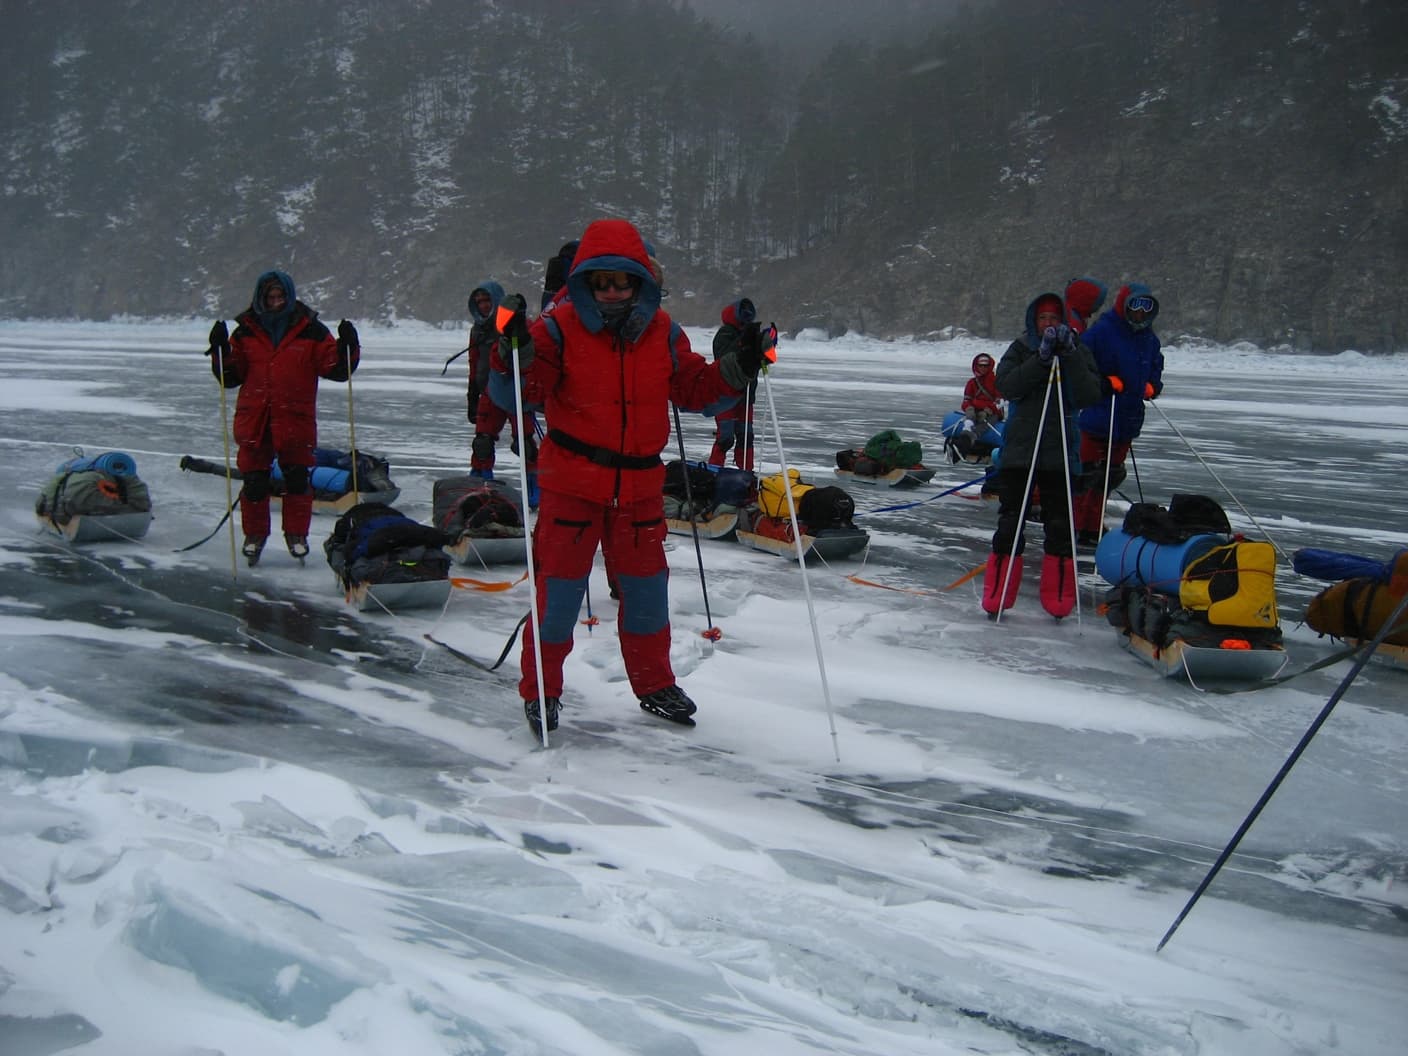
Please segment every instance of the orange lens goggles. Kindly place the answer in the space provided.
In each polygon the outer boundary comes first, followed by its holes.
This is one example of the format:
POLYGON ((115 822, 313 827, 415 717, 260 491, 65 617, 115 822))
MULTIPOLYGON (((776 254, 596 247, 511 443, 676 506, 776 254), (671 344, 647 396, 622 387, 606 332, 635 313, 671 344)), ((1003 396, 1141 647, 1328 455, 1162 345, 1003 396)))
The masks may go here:
POLYGON ((609 289, 623 291, 632 289, 640 281, 637 277, 626 271, 593 271, 588 276, 589 287, 595 291, 605 291, 609 289))

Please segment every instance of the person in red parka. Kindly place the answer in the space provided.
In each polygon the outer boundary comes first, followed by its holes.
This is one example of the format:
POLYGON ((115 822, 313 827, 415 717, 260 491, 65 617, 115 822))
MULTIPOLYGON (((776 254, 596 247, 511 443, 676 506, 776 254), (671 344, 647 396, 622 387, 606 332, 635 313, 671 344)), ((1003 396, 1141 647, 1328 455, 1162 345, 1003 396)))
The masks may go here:
POLYGON ((360 345, 355 326, 342 319, 336 339, 308 306, 297 300, 292 279, 281 271, 267 271, 258 278, 250 307, 238 316, 235 332, 227 336, 224 320, 217 321, 210 334, 212 372, 226 389, 239 387, 232 430, 237 447, 237 466, 244 480, 240 500, 244 555, 250 566, 257 564, 270 532, 271 467, 276 458, 283 481, 282 527, 289 552, 300 561, 309 554, 308 536, 313 504, 310 471, 315 466, 317 389, 319 377, 346 382, 360 361, 360 345))
POLYGON ((626 220, 609 219, 592 222, 585 231, 567 279, 568 296, 528 326, 521 295, 505 299, 504 308, 515 314, 502 328, 506 350, 517 341, 525 391, 543 402, 549 427, 539 452, 540 509, 532 538, 541 629, 525 631, 519 687, 528 724, 537 736, 556 728, 563 689, 563 673, 596 548, 601 546, 621 596, 618 619, 620 645, 629 681, 643 711, 691 727, 696 706, 677 684, 671 667, 661 452, 671 436, 670 405, 711 415, 718 404, 735 399, 755 379, 763 361, 762 337, 756 324, 737 352, 711 364, 692 350, 685 332, 660 308, 661 291, 639 231, 626 220), (535 654, 540 637, 544 685, 538 685, 535 654))

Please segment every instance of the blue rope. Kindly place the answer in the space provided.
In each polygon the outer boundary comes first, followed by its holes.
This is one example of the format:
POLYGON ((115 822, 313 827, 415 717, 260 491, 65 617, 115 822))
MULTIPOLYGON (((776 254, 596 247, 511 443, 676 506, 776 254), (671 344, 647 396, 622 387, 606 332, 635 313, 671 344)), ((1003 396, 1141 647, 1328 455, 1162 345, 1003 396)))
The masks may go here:
POLYGON ((981 483, 989 477, 986 472, 984 475, 964 483, 957 485, 930 497, 912 502, 859 512, 853 517, 859 517, 864 515, 910 509, 952 494, 972 485, 981 483))

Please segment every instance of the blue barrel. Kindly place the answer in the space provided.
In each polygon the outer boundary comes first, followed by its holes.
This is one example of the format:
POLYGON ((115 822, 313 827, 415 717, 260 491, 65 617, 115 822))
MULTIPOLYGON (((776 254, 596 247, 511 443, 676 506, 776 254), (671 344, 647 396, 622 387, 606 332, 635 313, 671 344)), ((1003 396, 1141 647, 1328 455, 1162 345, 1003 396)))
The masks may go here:
POLYGON ((1190 563, 1216 547, 1227 543, 1227 537, 1219 534, 1200 534, 1178 543, 1157 543, 1142 537, 1129 535, 1123 529, 1112 529, 1103 536, 1095 553, 1096 568, 1100 575, 1112 585, 1147 586, 1160 593, 1177 596, 1184 571, 1190 563))
MULTIPOLYGON (((347 469, 319 465, 310 468, 309 477, 312 490, 317 495, 331 494, 341 496, 351 491, 351 471, 347 469)), ((283 473, 276 459, 270 469, 272 480, 283 481, 283 473)))
POLYGON ((82 456, 69 460, 58 467, 57 473, 100 470, 119 477, 136 477, 135 458, 123 452, 111 451, 95 456, 82 456))

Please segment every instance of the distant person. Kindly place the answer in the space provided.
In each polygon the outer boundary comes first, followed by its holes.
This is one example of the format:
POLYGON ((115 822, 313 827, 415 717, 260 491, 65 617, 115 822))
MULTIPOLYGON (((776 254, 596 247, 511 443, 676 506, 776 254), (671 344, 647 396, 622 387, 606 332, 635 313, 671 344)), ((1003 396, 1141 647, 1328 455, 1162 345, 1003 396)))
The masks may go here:
POLYGON ((557 727, 563 689, 563 670, 597 546, 601 546, 621 596, 617 625, 627 677, 643 711, 682 725, 694 726, 695 704, 677 684, 671 665, 661 452, 671 436, 669 405, 702 412, 721 399, 734 399, 755 377, 763 362, 762 341, 743 342, 736 353, 711 364, 691 350, 687 336, 659 306, 660 293, 639 231, 625 219, 596 220, 586 228, 566 284, 567 296, 529 327, 520 297, 509 297, 503 306, 517 311, 504 328, 505 342, 518 340, 525 391, 541 394, 549 424, 540 459, 541 506, 533 537, 545 685, 538 685, 535 657, 538 644, 531 626, 524 636, 519 687, 526 719, 535 736, 557 727))
POLYGON ((1140 435, 1145 416, 1144 401, 1156 399, 1163 390, 1162 373, 1164 365, 1161 343, 1152 327, 1160 308, 1148 285, 1132 282, 1118 289, 1113 308, 1102 315, 1081 338, 1090 350, 1102 380, 1102 400, 1082 411, 1079 417, 1083 490, 1075 498, 1075 521, 1078 545, 1089 547, 1097 545, 1103 531, 1107 468, 1110 488, 1116 488, 1125 478, 1124 464, 1134 440, 1140 435))
POLYGON ((1095 279, 1088 277, 1081 277, 1070 280, 1065 289, 1066 323, 1078 334, 1083 334, 1088 327, 1090 319, 1103 305, 1108 292, 1106 286, 1095 279))
POLYGON ((318 378, 346 383, 360 362, 360 340, 354 325, 345 319, 339 323, 336 340, 312 310, 296 298, 292 278, 280 271, 268 271, 258 277, 250 307, 237 317, 235 333, 228 335, 223 319, 216 322, 210 334, 212 372, 225 388, 239 388, 233 425, 238 467, 243 479, 240 501, 244 556, 250 566, 257 565, 270 532, 271 468, 276 457, 283 480, 282 528, 289 553, 301 562, 309 553, 308 536, 314 498, 309 477, 315 461, 318 378))
MULTIPOLYGON (((470 336, 473 344, 475 329, 481 329, 480 338, 487 361, 487 383, 478 405, 471 455, 471 475, 487 480, 493 480, 497 445, 505 423, 510 425, 510 451, 522 459, 528 493, 525 498, 530 509, 537 509, 539 500, 537 467, 539 447, 537 439, 538 427, 535 406, 526 402, 521 419, 518 414, 511 377, 511 348, 506 348, 500 339, 495 314, 489 314, 481 324, 477 317, 470 336)), ((496 283, 486 284, 495 313, 503 300, 502 288, 496 283), (495 289, 499 297, 498 302, 492 302, 495 289)))
MULTIPOLYGON (((715 417, 716 435, 708 460, 709 464, 722 467, 726 464, 729 452, 733 450, 736 467, 751 471, 754 466, 754 436, 753 421, 757 387, 755 379, 750 384, 743 398, 715 417)), ((730 303, 723 308, 721 314, 722 324, 715 333, 712 346, 714 361, 737 353, 746 333, 755 333, 759 330, 754 303, 746 297, 730 303)))
POLYGON ((1028 478, 1035 463, 1034 483, 1044 498, 1040 505, 1044 534, 1044 553, 1039 591, 1043 607, 1058 619, 1070 613, 1075 603, 1075 572, 1069 504, 1066 474, 1071 452, 1063 446, 1063 420, 1066 441, 1073 446, 1076 440, 1076 411, 1099 400, 1100 384, 1092 356, 1068 325, 1063 323, 1064 305, 1057 294, 1045 293, 1032 300, 1027 309, 1024 333, 1010 344, 998 365, 996 375, 998 389, 1008 401, 1008 415, 996 484, 1000 502, 997 525, 984 575, 982 607, 992 618, 1015 603, 1021 579, 1025 541, 1023 514, 1028 497, 1028 478), (1059 390, 1054 384, 1059 363, 1059 390))
POLYGON ((565 283, 579 244, 578 240, 572 240, 563 244, 556 255, 549 259, 545 270, 544 283, 541 298, 540 313, 547 311, 550 305, 565 296, 565 283))
POLYGON ((495 313, 504 296, 500 283, 490 280, 476 287, 468 297, 468 310, 471 320, 467 347, 468 359, 467 418, 476 431, 471 444, 471 475, 491 481, 495 462, 495 446, 505 418, 495 414, 496 409, 488 394, 491 362, 499 341, 499 335, 494 321, 495 313), (490 426, 497 416, 498 430, 490 432, 490 426))
POLYGON ((986 353, 978 353, 971 362, 972 375, 965 385, 961 408, 965 419, 960 430, 953 436, 952 443, 960 457, 968 458, 989 426, 995 426, 1005 419, 1001 395, 997 388, 994 370, 995 364, 993 357, 986 353))

